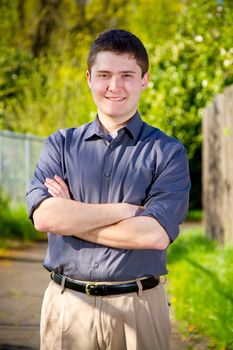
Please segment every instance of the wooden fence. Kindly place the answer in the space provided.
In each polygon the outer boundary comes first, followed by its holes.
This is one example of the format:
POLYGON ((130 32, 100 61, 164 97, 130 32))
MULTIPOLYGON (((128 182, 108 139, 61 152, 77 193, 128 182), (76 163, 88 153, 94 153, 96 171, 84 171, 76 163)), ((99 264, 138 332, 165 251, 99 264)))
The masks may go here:
POLYGON ((216 96, 212 104, 205 109, 203 120, 203 157, 202 161, 203 167, 203 195, 204 217, 205 230, 208 236, 217 240, 223 244, 233 244, 233 85, 226 88, 223 93, 216 96))

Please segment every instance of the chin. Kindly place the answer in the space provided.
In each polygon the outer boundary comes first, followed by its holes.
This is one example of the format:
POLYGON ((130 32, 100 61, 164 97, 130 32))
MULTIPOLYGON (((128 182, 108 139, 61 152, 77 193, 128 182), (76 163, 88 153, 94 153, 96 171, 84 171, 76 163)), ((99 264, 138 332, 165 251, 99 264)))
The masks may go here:
POLYGON ((118 111, 105 111, 104 114, 109 117, 111 118, 115 118, 120 117, 126 114, 123 112, 124 113, 119 113, 119 109, 118 111))

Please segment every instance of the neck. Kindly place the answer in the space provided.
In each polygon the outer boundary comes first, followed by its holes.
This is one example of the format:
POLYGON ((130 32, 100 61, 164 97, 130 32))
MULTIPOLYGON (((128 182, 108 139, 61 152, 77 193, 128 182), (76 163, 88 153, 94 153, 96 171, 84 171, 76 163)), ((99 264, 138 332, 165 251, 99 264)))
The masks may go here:
POLYGON ((132 117, 132 115, 128 116, 121 117, 121 116, 114 117, 110 116, 107 116, 100 113, 98 113, 98 117, 101 124, 104 129, 105 130, 110 133, 114 132, 124 127, 132 117))

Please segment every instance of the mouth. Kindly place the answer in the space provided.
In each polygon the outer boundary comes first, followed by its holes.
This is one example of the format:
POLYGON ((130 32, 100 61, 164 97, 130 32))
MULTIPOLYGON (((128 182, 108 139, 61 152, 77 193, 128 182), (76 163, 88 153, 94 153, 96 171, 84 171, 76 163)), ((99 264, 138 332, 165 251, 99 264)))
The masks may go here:
POLYGON ((111 101, 116 102, 120 102, 126 99, 125 97, 116 97, 118 96, 114 97, 111 97, 105 96, 105 98, 111 101))

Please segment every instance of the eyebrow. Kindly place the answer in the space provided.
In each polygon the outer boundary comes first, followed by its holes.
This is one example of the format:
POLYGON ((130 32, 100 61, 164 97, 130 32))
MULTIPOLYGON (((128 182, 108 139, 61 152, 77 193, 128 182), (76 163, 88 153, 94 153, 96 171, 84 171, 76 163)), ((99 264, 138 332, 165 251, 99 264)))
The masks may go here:
MULTIPOLYGON (((129 70, 124 70, 126 71, 121 71, 118 73, 127 73, 134 74, 137 72, 129 70)), ((113 73, 111 71, 105 70, 98 70, 97 73, 113 73)))

